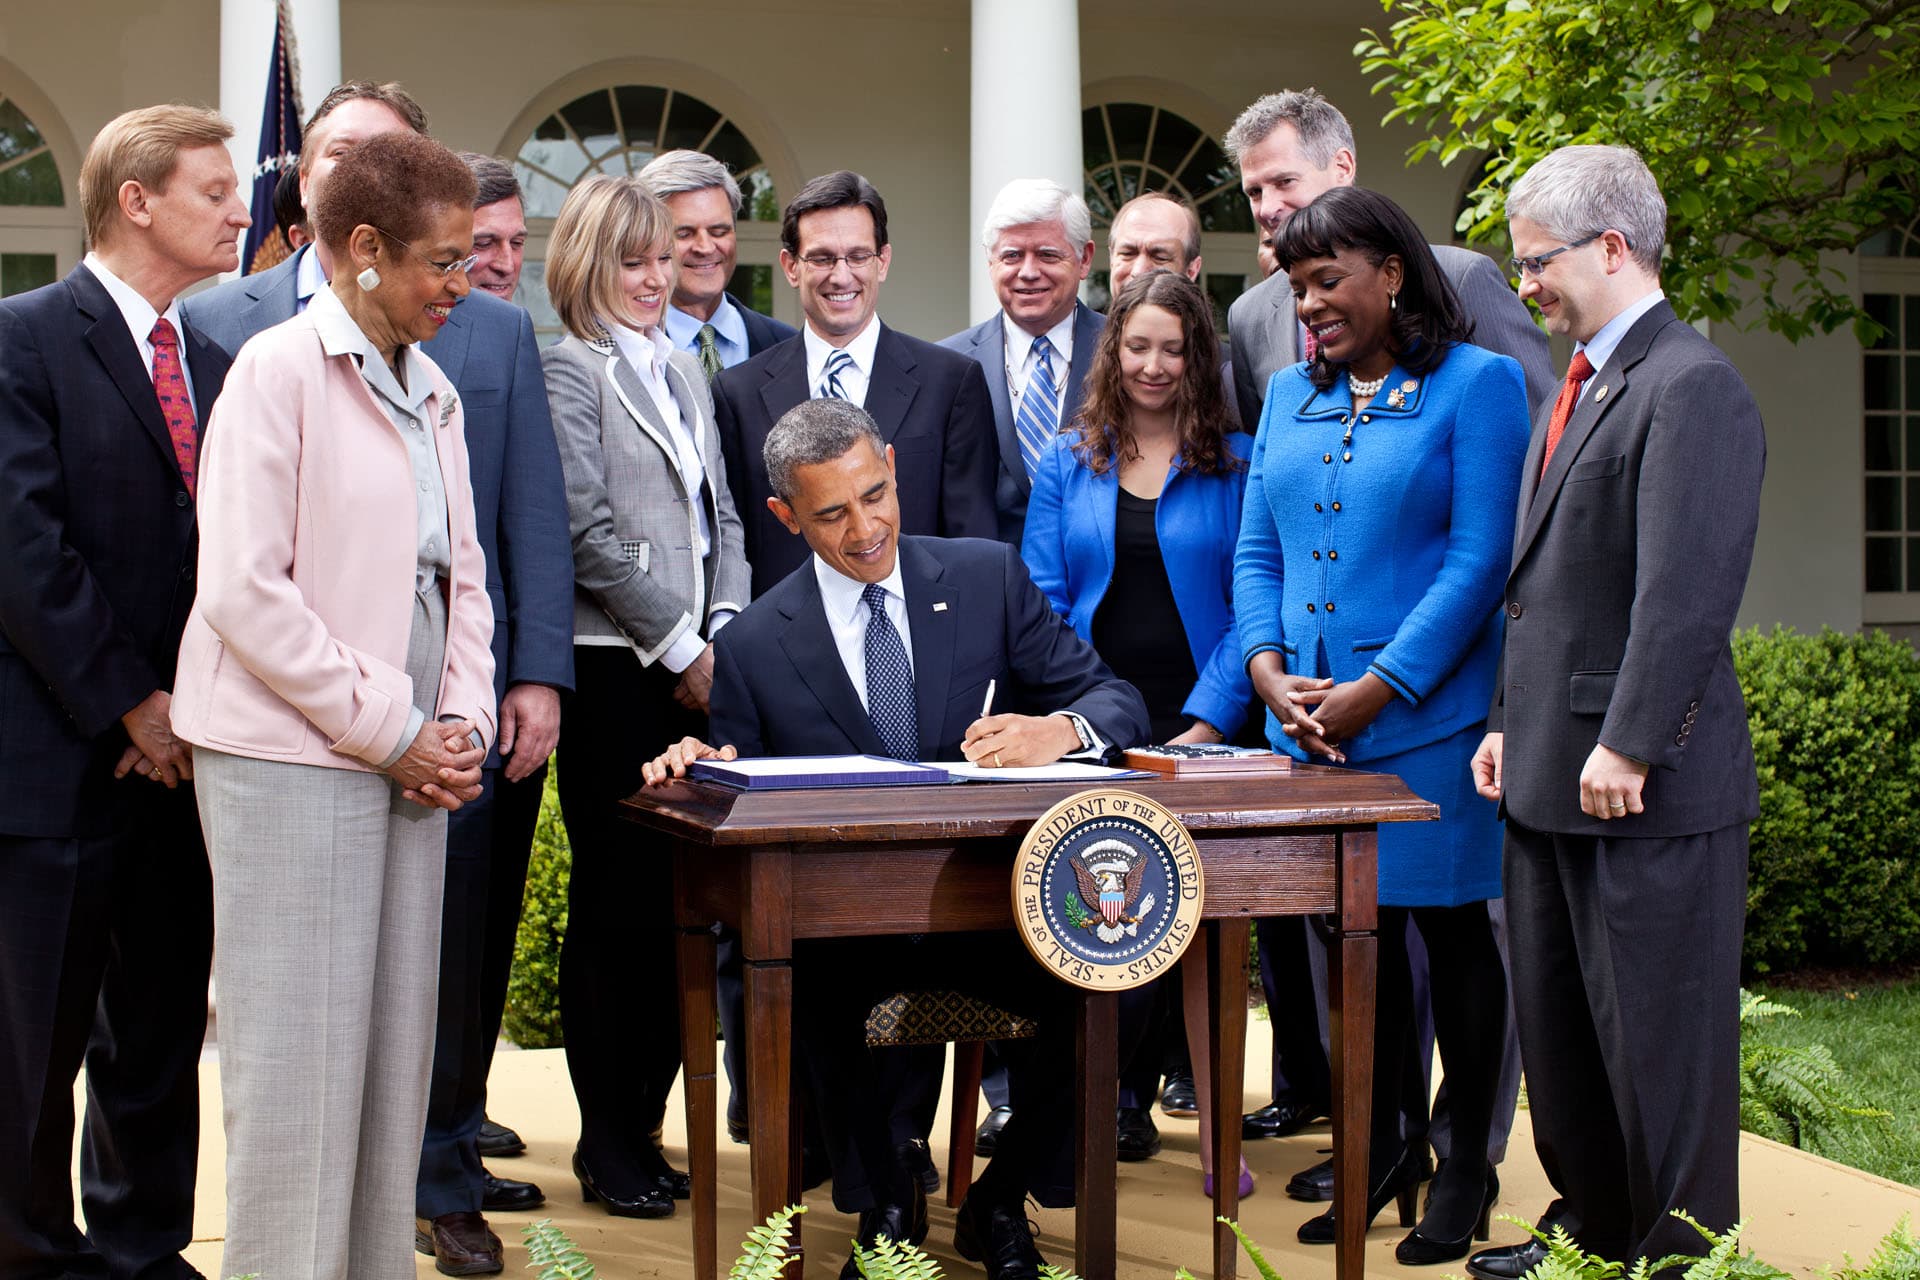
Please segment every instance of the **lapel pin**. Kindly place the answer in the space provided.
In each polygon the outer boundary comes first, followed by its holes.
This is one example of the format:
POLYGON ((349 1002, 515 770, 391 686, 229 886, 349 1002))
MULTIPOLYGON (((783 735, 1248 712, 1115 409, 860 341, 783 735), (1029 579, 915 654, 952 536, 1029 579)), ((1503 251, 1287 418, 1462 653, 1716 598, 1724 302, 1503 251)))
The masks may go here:
POLYGON ((932 608, 932 612, 943 612, 947 610, 948 606, 946 602, 943 601, 939 602, 934 602, 932 608))
POLYGON ((1594 398, 1596 404, 1604 400, 1608 393, 1609 388, 1603 385, 1597 389, 1594 398))
POLYGON ((1396 409, 1403 408, 1406 403, 1406 396, 1403 390, 1397 388, 1389 393, 1387 402, 1389 407, 1396 409))
POLYGON ((1401 385, 1400 390, 1407 393, 1411 393, 1417 390, 1418 384, 1417 380, 1411 378, 1404 381, 1401 385))

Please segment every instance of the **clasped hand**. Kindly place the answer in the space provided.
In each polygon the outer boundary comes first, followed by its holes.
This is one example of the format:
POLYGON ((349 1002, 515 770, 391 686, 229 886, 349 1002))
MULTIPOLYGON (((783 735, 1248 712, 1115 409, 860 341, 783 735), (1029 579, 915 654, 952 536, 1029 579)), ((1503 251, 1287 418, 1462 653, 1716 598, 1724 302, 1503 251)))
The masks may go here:
POLYGON ((1286 673, 1278 655, 1270 650, 1256 655, 1248 668, 1256 690, 1278 718, 1283 732, 1311 754, 1324 755, 1337 763, 1346 763, 1346 754, 1339 748, 1365 730, 1393 698, 1392 689, 1370 671, 1356 680, 1336 684, 1332 678, 1311 678, 1286 673))
POLYGON ((465 720, 426 722, 401 757, 385 770, 390 777, 401 784, 403 797, 423 806, 456 810, 481 795, 481 771, 486 755, 485 748, 472 745, 473 723, 465 720))

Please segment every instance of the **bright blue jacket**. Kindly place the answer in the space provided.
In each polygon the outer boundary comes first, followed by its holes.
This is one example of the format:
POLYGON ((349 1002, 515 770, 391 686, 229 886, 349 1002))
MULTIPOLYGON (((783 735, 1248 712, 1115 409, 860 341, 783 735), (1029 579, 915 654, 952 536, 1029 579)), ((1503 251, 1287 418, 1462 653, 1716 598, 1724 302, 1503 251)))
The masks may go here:
MULTIPOLYGON (((1439 741, 1485 718, 1495 680, 1501 637, 1500 603, 1509 564, 1529 424, 1522 368, 1509 358, 1461 343, 1424 376, 1395 367, 1379 397, 1356 414, 1344 378, 1325 391, 1314 388, 1303 363, 1278 371, 1270 381, 1255 443, 1232 583, 1245 661, 1266 650, 1280 650, 1288 673, 1348 682, 1371 670, 1399 695, 1344 750, 1353 762, 1376 759, 1439 741)), ((1276 749, 1304 756, 1268 713, 1268 734, 1276 749)))
MULTIPOLYGON (((1155 509, 1155 525, 1162 558, 1199 679, 1181 709, 1184 716, 1207 721, 1229 738, 1243 725, 1253 695, 1235 625, 1233 598, 1233 559, 1248 476, 1243 466, 1216 475, 1182 472, 1176 458, 1155 509)), ((1082 639, 1091 643, 1092 621, 1112 580, 1119 485, 1117 467, 1097 476, 1073 451, 1070 436, 1061 435, 1041 461, 1033 480, 1021 552, 1035 581, 1057 611, 1082 639)), ((1234 458, 1246 459, 1247 437, 1237 432, 1225 436, 1234 458)))

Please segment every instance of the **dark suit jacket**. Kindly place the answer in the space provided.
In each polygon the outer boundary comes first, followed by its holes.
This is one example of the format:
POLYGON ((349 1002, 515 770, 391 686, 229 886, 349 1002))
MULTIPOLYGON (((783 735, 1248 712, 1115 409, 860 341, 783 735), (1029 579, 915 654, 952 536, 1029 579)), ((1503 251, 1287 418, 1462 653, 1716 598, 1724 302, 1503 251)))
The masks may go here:
MULTIPOLYGON (((994 496, 1000 540, 1020 547, 1032 484, 1019 449, 1007 376, 1003 313, 997 313, 986 321, 944 339, 939 345, 976 361, 983 370, 992 404, 998 458, 994 496)), ((1066 393, 1060 424, 1063 430, 1077 415, 1083 399, 1083 380, 1107 317, 1076 302, 1073 333, 1073 358, 1068 369, 1066 393)))
POLYGON ((751 309, 734 299, 733 304, 741 315, 746 331, 749 357, 754 356, 788 339, 798 336, 799 331, 792 326, 751 309))
MULTIPOLYGON (((494 649, 496 698, 514 684, 531 682, 572 689, 572 552, 561 471, 532 324, 525 310, 476 289, 454 309, 441 333, 421 348, 448 376, 462 400, 477 529, 487 563, 487 586, 495 617, 494 649)), ((255 334, 295 315, 298 253, 271 270, 225 283, 182 304, 185 316, 231 355, 255 334)), ((497 747, 489 754, 488 767, 498 766, 497 747)))
MULTIPOLYGON (((993 538, 997 528, 992 496, 996 454, 987 388, 978 366, 960 356, 881 325, 865 406, 895 451, 903 534, 993 538)), ((744 526, 746 555, 753 571, 753 595, 764 594, 809 558, 804 539, 789 532, 765 506, 772 491, 761 453, 765 440, 779 416, 808 397, 805 342, 795 337, 723 373, 711 384, 729 484, 744 526)))
MULTIPOLYGON (((979 717, 988 682, 997 679, 996 707, 1035 715, 1069 710, 1079 713, 1112 748, 1144 743, 1149 731, 1146 707, 1134 687, 1118 679, 1054 612, 1011 546, 986 540, 901 538, 899 552, 910 630, 921 759, 958 761, 966 728, 979 717)), ((844 669, 827 622, 815 572, 809 561, 756 601, 722 632, 715 646, 714 681, 710 705, 712 742, 735 746, 743 756, 867 753, 885 755, 884 747, 844 669)))
MULTIPOLYGON (((1535 410, 1550 405, 1558 388, 1551 371, 1548 339, 1497 264, 1484 254, 1450 245, 1431 245, 1437 262, 1454 288, 1475 328, 1470 340, 1477 346, 1515 359, 1524 371, 1529 406, 1535 410)), ((1286 273, 1278 273, 1235 299, 1228 312, 1234 396, 1244 431, 1257 432, 1267 387, 1274 373, 1299 361, 1298 325, 1291 285, 1286 273)))
POLYGON ((1673 837, 1717 830, 1758 816, 1757 784, 1746 714, 1728 638, 1750 569, 1766 450, 1761 418, 1747 387, 1727 357, 1660 302, 1637 322, 1587 387, 1538 486, 1550 405, 1538 416, 1523 478, 1512 568, 1505 591, 1505 650, 1488 729, 1504 731, 1504 814, 1533 830, 1618 837, 1673 837), (1601 822, 1578 809, 1578 774, 1596 742, 1653 766, 1642 795, 1646 813, 1601 822))
MULTIPOLYGON (((111 770, 129 740, 118 719, 157 689, 171 689, 181 633, 195 594, 197 531, 193 502, 186 491, 150 376, 120 312, 91 270, 82 264, 59 283, 0 301, 0 525, 0 833, 44 837, 100 834, 112 827, 119 807, 111 770)), ((199 422, 204 424, 229 368, 229 358, 188 322, 180 334, 199 422)))

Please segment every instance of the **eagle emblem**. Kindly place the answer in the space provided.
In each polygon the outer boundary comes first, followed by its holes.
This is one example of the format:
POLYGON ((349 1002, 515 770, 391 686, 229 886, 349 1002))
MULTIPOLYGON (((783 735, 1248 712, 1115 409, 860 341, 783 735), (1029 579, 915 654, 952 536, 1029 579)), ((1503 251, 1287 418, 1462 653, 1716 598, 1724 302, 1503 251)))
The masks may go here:
POLYGON ((1068 861, 1076 878, 1079 896, 1091 912, 1080 922, 1103 942, 1112 943, 1124 936, 1137 935, 1139 922, 1152 912, 1156 900, 1150 894, 1134 908, 1141 891, 1142 874, 1147 861, 1144 855, 1120 839, 1103 839, 1073 854, 1068 861))

